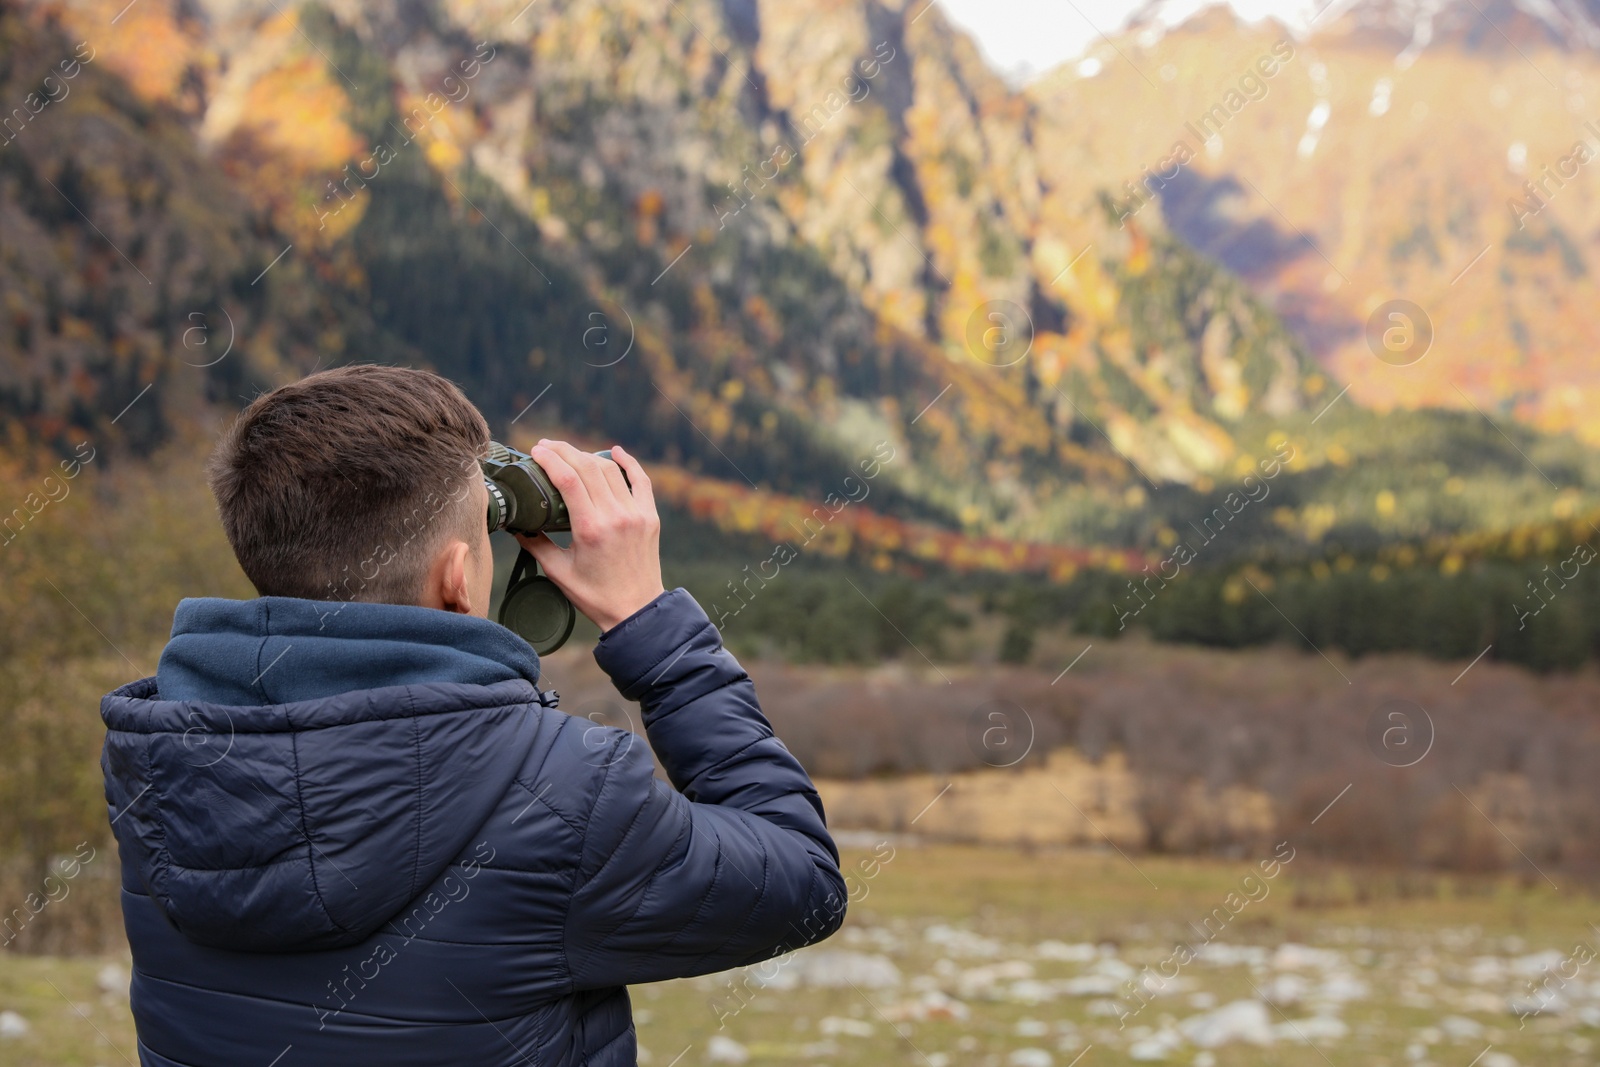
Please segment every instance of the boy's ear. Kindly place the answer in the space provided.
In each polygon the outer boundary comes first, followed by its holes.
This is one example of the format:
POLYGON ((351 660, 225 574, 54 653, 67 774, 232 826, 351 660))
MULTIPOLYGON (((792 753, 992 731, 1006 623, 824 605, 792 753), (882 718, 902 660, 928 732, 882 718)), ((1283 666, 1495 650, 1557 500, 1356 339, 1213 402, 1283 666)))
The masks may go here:
POLYGON ((472 548, 459 539, 450 539, 440 549, 429 568, 423 592, 422 605, 461 614, 471 614, 474 609, 468 576, 468 557, 472 548))

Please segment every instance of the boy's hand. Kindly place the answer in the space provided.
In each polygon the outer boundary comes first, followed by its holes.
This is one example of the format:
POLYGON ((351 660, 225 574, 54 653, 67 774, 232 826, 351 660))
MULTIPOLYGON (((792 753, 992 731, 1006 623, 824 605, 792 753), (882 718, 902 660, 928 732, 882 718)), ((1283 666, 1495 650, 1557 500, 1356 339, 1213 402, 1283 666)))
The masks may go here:
POLYGON ((606 632, 663 593, 659 552, 660 523, 649 478, 638 461, 619 446, 612 447, 613 463, 561 441, 542 440, 529 453, 540 464, 565 501, 571 520, 572 548, 563 548, 542 533, 532 537, 516 535, 519 542, 536 558, 543 571, 563 590, 576 608, 606 632))

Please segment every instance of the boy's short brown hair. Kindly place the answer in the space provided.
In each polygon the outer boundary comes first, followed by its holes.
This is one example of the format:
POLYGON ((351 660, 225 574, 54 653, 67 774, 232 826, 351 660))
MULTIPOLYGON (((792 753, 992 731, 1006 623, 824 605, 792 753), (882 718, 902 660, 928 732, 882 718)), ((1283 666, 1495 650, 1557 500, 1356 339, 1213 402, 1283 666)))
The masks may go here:
POLYGON ((208 464, 208 478, 226 534, 243 570, 261 595, 404 604, 418 604, 429 561, 446 538, 453 535, 475 547, 486 517, 472 488, 482 476, 477 463, 490 437, 484 417, 453 383, 431 372, 397 367, 353 365, 317 373, 259 396, 223 435, 208 464))

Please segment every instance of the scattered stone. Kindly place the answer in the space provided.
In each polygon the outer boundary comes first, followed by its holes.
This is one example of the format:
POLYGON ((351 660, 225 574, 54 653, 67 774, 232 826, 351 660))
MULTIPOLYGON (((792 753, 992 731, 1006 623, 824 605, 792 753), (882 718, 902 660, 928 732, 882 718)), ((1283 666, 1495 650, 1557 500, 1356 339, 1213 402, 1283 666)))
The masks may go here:
POLYGON ((795 952, 790 956, 748 968, 744 972, 747 980, 754 986, 779 990, 790 990, 804 986, 815 988, 848 988, 852 985, 864 989, 885 989, 900 986, 902 979, 899 969, 887 956, 846 950, 822 949, 808 949, 795 952))
POLYGON ((1034 967, 1025 960, 1007 960, 1001 962, 970 968, 960 973, 956 982, 957 994, 965 1000, 981 997, 989 999, 1002 999, 1006 993, 1001 983, 1009 983, 1034 978, 1034 967))
POLYGON ((1310 987, 1308 980, 1298 974, 1291 973, 1278 975, 1268 982, 1262 990, 1263 996, 1267 1003, 1282 1007, 1286 1007, 1298 1004, 1304 999, 1310 987))
POLYGON ((1035 948, 1035 954, 1039 959, 1074 963, 1091 963, 1099 954, 1097 947, 1088 943, 1068 944, 1055 940, 1047 940, 1039 943, 1035 948))
POLYGON ((1194 1045, 1207 1049, 1240 1042, 1264 1046, 1272 1044, 1275 1038, 1267 1006, 1259 1000, 1237 1000, 1208 1013, 1190 1017, 1179 1024, 1179 1031, 1194 1045))
POLYGON ((951 957, 994 957, 1001 954, 1001 946, 998 941, 980 936, 969 930, 944 924, 935 924, 925 929, 924 936, 929 943, 939 945, 951 957))
POLYGON ((1138 1062, 1155 1062, 1164 1061, 1183 1046, 1183 1038, 1176 1030, 1164 1029, 1154 1034, 1140 1038, 1130 1045, 1128 1052, 1130 1058, 1138 1062))
POLYGON ((1325 1041, 1337 1041, 1349 1035, 1350 1027, 1342 1020, 1334 1016, 1319 1015, 1280 1023, 1274 1029, 1276 1036, 1284 1040, 1299 1043, 1316 1044, 1325 1041))
POLYGON ((1032 979, 1024 979, 1011 984, 1005 991, 1005 998, 1018 1003, 1036 1005, 1055 998, 1057 988, 1052 984, 1032 979))
POLYGON ((114 964, 107 964, 98 971, 96 981, 98 988, 104 993, 110 996, 126 999, 129 993, 130 977, 121 967, 114 964))
POLYGON ((1118 989, 1118 982, 1113 978, 1103 975, 1089 974, 1079 976, 1056 983, 1056 987, 1063 995, 1082 997, 1101 997, 1115 995, 1118 989))
POLYGON ((710 1038, 707 1049, 707 1058, 713 1063, 741 1065, 748 1061, 749 1053, 744 1045, 724 1035, 718 1034, 710 1038))
POLYGON ((833 1036, 870 1037, 874 1032, 873 1025, 865 1021, 843 1017, 829 1016, 822 1019, 819 1024, 819 1029, 824 1035, 833 1036))

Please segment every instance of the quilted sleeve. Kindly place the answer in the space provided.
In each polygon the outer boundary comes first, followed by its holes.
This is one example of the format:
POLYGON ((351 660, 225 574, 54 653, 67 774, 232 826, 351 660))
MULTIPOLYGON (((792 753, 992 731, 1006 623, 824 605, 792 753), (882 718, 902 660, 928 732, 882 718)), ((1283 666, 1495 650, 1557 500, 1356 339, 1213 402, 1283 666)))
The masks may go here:
POLYGON ((818 795, 805 770, 778 739, 760 710, 753 684, 698 604, 684 589, 669 591, 603 636, 594 655, 625 698, 640 701, 649 742, 671 780, 671 788, 656 778, 650 756, 631 734, 617 732, 585 825, 582 854, 565 930, 567 957, 575 989, 597 988, 700 974, 755 962, 825 938, 843 922, 847 891, 818 795))

